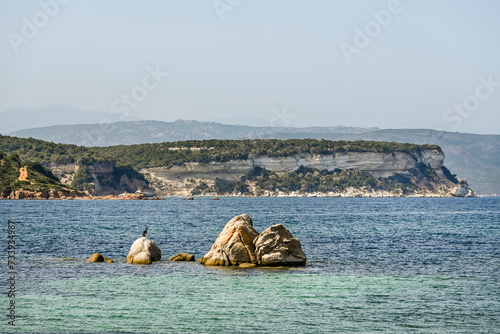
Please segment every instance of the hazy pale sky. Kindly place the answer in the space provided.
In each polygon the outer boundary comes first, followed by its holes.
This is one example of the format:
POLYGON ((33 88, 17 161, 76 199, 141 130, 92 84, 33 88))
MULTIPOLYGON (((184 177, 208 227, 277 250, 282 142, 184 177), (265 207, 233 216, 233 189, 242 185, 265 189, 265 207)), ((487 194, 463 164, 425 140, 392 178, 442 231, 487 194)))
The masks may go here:
POLYGON ((283 126, 333 126, 337 125, 390 128, 399 127, 422 127, 474 133, 500 133, 500 42, 499 1, 428 0, 352 1, 235 0, 173 1, 87 0, 83 1, 42 0, 38 1, 0 1, 0 112, 16 107, 41 107, 55 103, 69 105, 80 109, 113 112, 149 119, 172 121, 177 119, 220 120, 254 118, 270 125, 283 126))

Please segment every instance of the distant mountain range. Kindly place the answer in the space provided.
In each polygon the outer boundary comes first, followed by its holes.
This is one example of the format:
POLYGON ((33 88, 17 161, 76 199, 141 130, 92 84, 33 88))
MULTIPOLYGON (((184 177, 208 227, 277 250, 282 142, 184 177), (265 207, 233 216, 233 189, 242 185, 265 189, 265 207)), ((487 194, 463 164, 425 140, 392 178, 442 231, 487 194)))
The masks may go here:
POLYGON ((202 122, 186 120, 178 120, 174 122, 146 121, 124 122, 101 124, 70 125, 42 127, 11 132, 9 135, 20 137, 31 137, 53 142, 87 146, 103 146, 126 145, 148 143, 156 143, 174 141, 211 139, 237 139, 274 138, 278 134, 290 135, 308 133, 316 137, 325 134, 331 135, 344 134, 358 134, 378 129, 378 128, 338 127, 309 127, 305 128, 283 127, 255 127, 239 125, 230 125, 211 122, 202 122))
POLYGON ((109 146, 189 140, 218 139, 251 139, 255 138, 266 139, 301 139, 306 138, 338 140, 370 140, 403 142, 419 144, 437 144, 442 148, 446 156, 445 164, 461 179, 467 179, 471 187, 479 194, 500 194, 500 139, 500 135, 488 135, 470 134, 423 129, 403 129, 383 130, 375 128, 339 127, 310 127, 306 128, 264 127, 257 127, 238 125, 229 125, 211 122, 185 121, 179 120, 174 122, 146 121, 139 121, 98 124, 62 125, 35 128, 11 132, 9 135, 20 137, 31 137, 53 142, 89 146, 109 146))
POLYGON ((85 111, 65 105, 59 104, 55 104, 39 108, 26 108, 28 107, 13 108, 0 113, 0 133, 4 134, 23 129, 56 125, 88 124, 118 122, 124 120, 131 121, 140 120, 137 117, 127 116, 125 120, 121 114, 109 112, 91 111, 85 111))

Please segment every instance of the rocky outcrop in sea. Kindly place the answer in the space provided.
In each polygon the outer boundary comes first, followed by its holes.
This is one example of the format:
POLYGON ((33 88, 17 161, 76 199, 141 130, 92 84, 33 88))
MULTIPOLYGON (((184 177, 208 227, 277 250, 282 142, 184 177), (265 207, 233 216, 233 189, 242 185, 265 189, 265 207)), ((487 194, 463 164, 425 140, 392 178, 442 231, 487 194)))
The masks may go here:
POLYGON ((306 264, 307 258, 301 247, 300 241, 292 235, 290 231, 281 224, 274 225, 259 234, 254 228, 252 220, 249 215, 245 214, 235 217, 228 222, 214 243, 210 251, 199 260, 201 264, 212 266, 235 266, 246 267, 258 265, 267 266, 297 266, 306 264))
POLYGON ((294 238, 290 231, 281 224, 277 224, 270 227, 264 231, 253 241, 256 248, 255 253, 258 265, 271 266, 300 266, 306 264, 307 258, 305 254, 302 250, 300 241, 296 238, 294 238))
POLYGON ((146 237, 141 237, 133 243, 127 256, 127 263, 134 264, 150 264, 153 262, 161 260, 161 251, 159 247, 150 239, 146 237))
POLYGON ((253 222, 249 215, 245 214, 235 217, 228 222, 214 243, 210 251, 205 256, 200 259, 200 263, 207 265, 218 266, 236 266, 242 263, 256 263, 255 248, 253 241, 259 234, 253 227, 253 222))
POLYGON ((473 190, 469 188, 468 183, 465 181, 460 181, 450 192, 452 196, 457 197, 475 197, 475 194, 473 190))

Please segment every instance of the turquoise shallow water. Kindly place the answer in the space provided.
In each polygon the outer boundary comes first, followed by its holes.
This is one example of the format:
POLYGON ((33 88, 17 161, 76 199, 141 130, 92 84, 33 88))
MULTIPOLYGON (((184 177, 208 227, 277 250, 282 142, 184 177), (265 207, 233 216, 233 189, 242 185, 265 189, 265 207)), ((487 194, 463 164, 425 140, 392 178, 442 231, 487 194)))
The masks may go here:
MULTIPOLYGON (((15 327, 8 326, 6 316, 0 325, 1 332, 87 333, 423 333, 500 333, 500 200, 496 198, 454 199, 273 198, 223 198, 219 201, 206 200, 182 201, 175 199, 142 202, 118 201, 0 201, 3 237, 7 235, 6 219, 16 221, 18 266, 15 327), (198 258, 206 253, 228 219, 240 213, 250 213, 257 230, 261 231, 272 224, 284 223, 301 242, 309 260, 305 268, 273 268, 241 269, 204 267, 194 263, 159 262, 149 266, 126 265, 124 259, 132 242, 139 236, 145 226, 149 226, 149 236, 161 247, 164 259, 180 251, 192 252, 198 258), (118 261, 112 264, 83 263, 95 251, 118 261)), ((5 287, 2 291, 2 309, 6 309, 8 300, 5 287)), ((5 258, 7 250, 4 245, 1 257, 5 258)))

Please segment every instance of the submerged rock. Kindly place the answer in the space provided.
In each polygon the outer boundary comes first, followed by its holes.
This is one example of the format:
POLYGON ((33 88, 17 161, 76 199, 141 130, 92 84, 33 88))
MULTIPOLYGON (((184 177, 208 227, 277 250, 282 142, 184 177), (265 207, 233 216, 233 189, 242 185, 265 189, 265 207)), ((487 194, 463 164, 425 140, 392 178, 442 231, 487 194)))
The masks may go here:
POLYGON ((236 266, 242 263, 256 263, 255 252, 255 248, 253 241, 259 234, 253 227, 252 219, 246 214, 235 217, 228 222, 216 240, 211 249, 207 254, 200 259, 201 264, 215 266, 236 266))
POLYGON ((261 233, 254 241, 256 258, 259 265, 270 266, 301 266, 306 264, 307 258, 301 247, 300 241, 296 238, 294 238, 290 231, 281 224, 277 224, 270 227, 261 233))
POLYGON ((180 253, 178 254, 173 256, 168 259, 170 261, 195 261, 195 256, 191 254, 185 253, 180 253))
POLYGON ((98 253, 94 253, 85 261, 88 262, 103 262, 105 261, 104 257, 100 254, 98 253))
POLYGON ((159 247, 151 240, 146 237, 141 237, 133 243, 127 256, 127 263, 136 264, 150 264, 155 261, 161 261, 161 251, 159 247))

